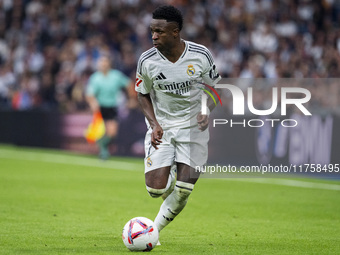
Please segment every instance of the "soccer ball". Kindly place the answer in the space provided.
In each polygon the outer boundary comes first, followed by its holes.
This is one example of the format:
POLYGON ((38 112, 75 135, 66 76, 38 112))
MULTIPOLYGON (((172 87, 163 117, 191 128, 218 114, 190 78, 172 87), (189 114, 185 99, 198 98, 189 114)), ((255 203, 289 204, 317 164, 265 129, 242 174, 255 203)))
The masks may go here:
POLYGON ((147 218, 143 217, 135 217, 126 223, 123 229, 122 238, 125 245, 129 250, 134 251, 150 251, 156 246, 159 237, 159 233, 157 228, 153 221, 147 218))

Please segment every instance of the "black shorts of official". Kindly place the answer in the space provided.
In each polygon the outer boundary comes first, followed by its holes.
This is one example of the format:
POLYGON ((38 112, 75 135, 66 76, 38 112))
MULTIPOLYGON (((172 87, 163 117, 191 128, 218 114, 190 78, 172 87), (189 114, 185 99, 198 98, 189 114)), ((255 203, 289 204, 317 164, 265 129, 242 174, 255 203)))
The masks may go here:
POLYGON ((102 116, 104 120, 116 120, 117 118, 117 108, 115 107, 100 107, 100 109, 102 116))

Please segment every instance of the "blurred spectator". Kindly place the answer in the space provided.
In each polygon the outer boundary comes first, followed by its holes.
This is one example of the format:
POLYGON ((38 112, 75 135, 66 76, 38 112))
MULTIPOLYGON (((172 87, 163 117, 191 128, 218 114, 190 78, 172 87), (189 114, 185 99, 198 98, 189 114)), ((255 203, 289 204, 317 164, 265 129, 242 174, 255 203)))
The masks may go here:
POLYGON ((251 34, 251 40, 252 46, 256 52, 257 51, 267 53, 271 53, 275 51, 276 51, 278 44, 276 35, 270 31, 270 27, 266 24, 262 23, 257 26, 257 27, 251 34))
POLYGON ((6 108, 10 106, 10 101, 9 103, 10 97, 10 93, 13 89, 16 81, 16 78, 13 73, 11 69, 11 67, 9 63, 3 65, 0 69, 0 108, 6 108))
MULTIPOLYGON (((84 91, 89 75, 95 71, 95 64, 101 54, 112 54, 115 60, 114 67, 133 79, 135 79, 136 59, 141 53, 152 46, 150 33, 147 28, 151 19, 150 14, 155 7, 161 4, 174 4, 183 12, 186 21, 182 37, 206 45, 213 53, 222 77, 263 78, 335 78, 340 76, 340 2, 335 0, 298 0, 294 1, 278 0, 213 0, 209 1, 203 0, 131 0, 127 1, 119 0, 112 1, 102 0, 57 0, 53 1, 31 0, 1 0, 0 5, 0 107, 12 107, 16 109, 40 108, 45 109, 56 109, 67 112, 88 110, 84 98, 84 91)), ((325 84, 324 93, 332 93, 332 99, 326 104, 320 101, 319 104, 339 112, 339 91, 335 85, 325 84)), ((245 89, 250 85, 245 83, 242 88, 245 89)))

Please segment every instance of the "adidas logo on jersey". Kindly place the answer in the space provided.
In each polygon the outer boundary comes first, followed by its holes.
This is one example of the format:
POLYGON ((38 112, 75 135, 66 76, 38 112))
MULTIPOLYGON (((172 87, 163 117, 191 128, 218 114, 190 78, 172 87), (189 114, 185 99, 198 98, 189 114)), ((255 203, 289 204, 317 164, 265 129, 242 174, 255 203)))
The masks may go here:
POLYGON ((162 80, 166 79, 166 78, 162 72, 156 77, 156 80, 162 80))

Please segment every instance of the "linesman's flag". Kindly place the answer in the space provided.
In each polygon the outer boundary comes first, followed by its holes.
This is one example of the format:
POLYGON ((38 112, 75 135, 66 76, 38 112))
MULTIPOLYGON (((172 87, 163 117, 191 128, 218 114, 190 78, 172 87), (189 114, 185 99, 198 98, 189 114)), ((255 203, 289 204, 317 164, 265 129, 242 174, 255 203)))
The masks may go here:
POLYGON ((84 135, 88 143, 94 143, 98 140, 104 136, 105 132, 105 125, 104 121, 100 112, 97 112, 93 114, 93 118, 87 129, 85 131, 84 135))

